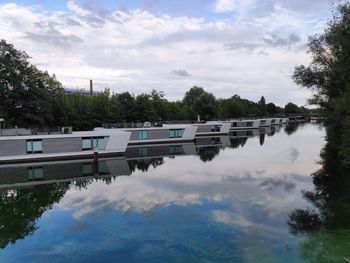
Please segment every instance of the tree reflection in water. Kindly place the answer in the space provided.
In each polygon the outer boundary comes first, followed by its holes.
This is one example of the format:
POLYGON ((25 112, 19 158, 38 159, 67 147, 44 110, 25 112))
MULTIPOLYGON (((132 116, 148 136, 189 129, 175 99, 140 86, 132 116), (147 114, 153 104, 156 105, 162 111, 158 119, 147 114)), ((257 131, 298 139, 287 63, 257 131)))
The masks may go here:
POLYGON ((305 234, 307 238, 302 246, 302 252, 304 257, 310 262, 350 262, 350 231, 350 169, 342 164, 332 146, 329 142, 321 153, 322 163, 322 168, 313 174, 314 191, 306 191, 303 196, 312 204, 313 208, 297 209, 291 212, 288 223, 290 227, 291 233, 296 235, 305 234))
POLYGON ((160 166, 165 163, 164 160, 164 158, 151 158, 147 159, 131 160, 128 160, 128 164, 131 171, 131 172, 135 172, 137 170, 144 172, 146 172, 148 171, 150 167, 156 168, 156 167, 160 166))
MULTIPOLYGON (((220 151, 226 148, 227 147, 221 146, 207 146, 203 147, 200 147, 196 148, 196 151, 200 158, 203 162, 208 162, 212 161, 215 157, 219 155, 220 151)), ((235 148, 243 147, 246 143, 248 139, 248 137, 241 138, 237 138, 231 137, 230 140, 230 144, 228 147, 232 149, 237 149, 235 148)))
POLYGON ((33 234, 37 230, 36 222, 46 210, 51 209, 54 204, 59 202, 69 188, 70 183, 42 185, 27 189, 21 189, 2 192, 0 194, 1 201, 0 212, 0 248, 5 248, 8 244, 13 244, 18 240, 23 239, 29 235, 33 234))
POLYGON ((303 125, 300 123, 289 123, 289 124, 285 126, 284 130, 287 135, 291 135, 297 131, 299 127, 299 126, 303 125))

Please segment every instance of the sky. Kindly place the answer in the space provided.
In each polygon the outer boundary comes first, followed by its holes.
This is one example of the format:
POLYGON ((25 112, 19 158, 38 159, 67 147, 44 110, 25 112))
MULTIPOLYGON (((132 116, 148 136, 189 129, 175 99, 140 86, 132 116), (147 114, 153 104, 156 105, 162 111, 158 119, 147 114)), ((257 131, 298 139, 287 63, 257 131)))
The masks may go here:
POLYGON ((262 95, 269 102, 283 105, 290 101, 300 105, 305 105, 310 93, 307 89, 297 86, 291 79, 295 66, 309 63, 311 57, 306 53, 308 37, 323 32, 331 15, 332 6, 329 0, 123 0, 0 0, 0 39, 4 39, 30 55, 32 63, 40 69, 56 75, 57 79, 67 88, 89 89, 89 79, 93 79, 95 91, 107 88, 116 93, 128 91, 134 94, 149 93, 154 89, 164 91, 168 101, 181 100, 186 92, 194 85, 199 86, 212 93, 218 98, 228 98, 236 94, 257 102, 262 95))

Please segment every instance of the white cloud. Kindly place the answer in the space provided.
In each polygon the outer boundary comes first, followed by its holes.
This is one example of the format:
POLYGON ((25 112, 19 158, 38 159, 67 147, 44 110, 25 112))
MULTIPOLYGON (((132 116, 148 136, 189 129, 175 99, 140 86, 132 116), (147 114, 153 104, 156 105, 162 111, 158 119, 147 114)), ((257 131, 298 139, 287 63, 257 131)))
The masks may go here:
POLYGON ((134 93, 149 92, 153 89, 162 89, 170 100, 181 99, 187 90, 194 85, 203 86, 218 97, 228 97, 237 93, 250 99, 258 100, 262 94, 269 100, 282 105, 290 100, 304 105, 308 91, 296 88, 290 77, 296 65, 308 62, 308 58, 303 49, 308 36, 322 29, 322 20, 313 16, 302 14, 290 10, 285 6, 271 9, 268 13, 255 16, 250 9, 255 6, 253 0, 243 1, 217 1, 216 10, 246 10, 237 17, 216 19, 160 14, 156 15, 147 11, 139 9, 127 11, 93 12, 71 0, 67 4, 68 11, 53 11, 49 12, 29 6, 23 6, 15 4, 0 4, 0 27, 1 37, 14 44, 17 48, 27 51, 32 58, 32 62, 41 68, 55 74, 64 85, 72 87, 88 88, 88 79, 94 79, 95 87, 101 89, 107 87, 116 92, 130 91, 134 93), (191 73, 181 78, 168 73, 181 69, 191 73))
POLYGON ((238 11, 242 11, 250 7, 254 4, 256 0, 217 0, 216 4, 215 5, 215 11, 219 13, 225 12, 238 11))

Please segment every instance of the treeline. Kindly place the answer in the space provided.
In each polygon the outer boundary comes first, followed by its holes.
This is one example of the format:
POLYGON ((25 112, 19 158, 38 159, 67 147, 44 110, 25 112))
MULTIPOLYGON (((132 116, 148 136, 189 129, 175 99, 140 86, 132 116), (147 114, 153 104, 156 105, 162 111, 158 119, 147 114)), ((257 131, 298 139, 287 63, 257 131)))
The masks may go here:
POLYGON ((336 154, 343 164, 350 167, 350 5, 348 2, 339 5, 332 20, 328 23, 328 27, 323 34, 310 38, 309 45, 309 50, 312 60, 310 66, 301 66, 297 67, 293 77, 297 84, 307 87, 314 91, 314 96, 310 99, 310 103, 318 106, 322 111, 322 113, 326 118, 325 124, 327 133, 328 148, 328 152, 336 154))
POLYGON ((296 113, 305 113, 309 110, 289 102, 284 108, 277 106, 273 103, 267 103, 262 96, 259 102, 253 102, 235 95, 227 99, 218 99, 212 94, 199 87, 192 87, 184 96, 183 100, 174 102, 168 101, 162 91, 154 90, 148 94, 133 95, 128 92, 113 94, 107 89, 101 93, 90 96, 78 91, 72 94, 66 94, 62 84, 56 80, 55 76, 51 76, 46 72, 42 72, 29 63, 29 57, 25 52, 17 50, 3 39, 0 44, 0 116, 5 118, 8 126, 39 128, 45 128, 65 126, 72 126, 76 129, 90 129, 105 123, 128 122, 140 122, 149 121, 156 122, 180 120, 197 120, 198 114, 202 120, 225 119, 229 118, 274 116, 275 114, 296 113))

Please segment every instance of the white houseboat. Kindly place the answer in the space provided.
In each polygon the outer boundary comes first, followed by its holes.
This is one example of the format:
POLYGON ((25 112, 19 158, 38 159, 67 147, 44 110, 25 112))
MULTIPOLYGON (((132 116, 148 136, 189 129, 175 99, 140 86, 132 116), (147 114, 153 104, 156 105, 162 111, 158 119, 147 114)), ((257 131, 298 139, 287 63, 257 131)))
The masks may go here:
POLYGON ((110 130, 115 131, 123 131, 131 133, 130 140, 128 140, 128 145, 136 145, 153 144, 176 143, 193 141, 195 137, 197 129, 197 126, 189 125, 166 125, 162 127, 153 127, 133 128, 111 129, 106 129, 98 127, 93 130, 96 131, 106 131, 110 130))
POLYGON ((251 120, 245 119, 247 120, 233 120, 223 121, 223 123, 229 123, 230 125, 230 131, 237 130, 243 130, 258 129, 259 127, 259 120, 249 119, 251 120))
POLYGON ((86 158, 92 158, 94 150, 98 150, 99 156, 117 155, 121 155, 125 153, 131 134, 130 132, 117 130, 100 130, 98 131, 69 132, 60 134, 25 135, 19 136, 0 136, 0 163, 28 162, 48 160, 54 160, 86 158))
POLYGON ((269 127, 273 124, 271 124, 272 119, 271 119, 265 118, 267 119, 259 119, 259 127, 269 127))
MULTIPOLYGON (((202 123, 188 124, 184 126, 192 126, 196 127, 195 137, 204 136, 208 137, 207 136, 211 137, 216 136, 225 135, 229 134, 230 130, 230 125, 229 123, 213 121, 208 121, 210 122, 202 123)), ((182 127, 185 125, 181 124, 169 125, 166 124, 162 126, 167 128, 172 127, 182 127)))

